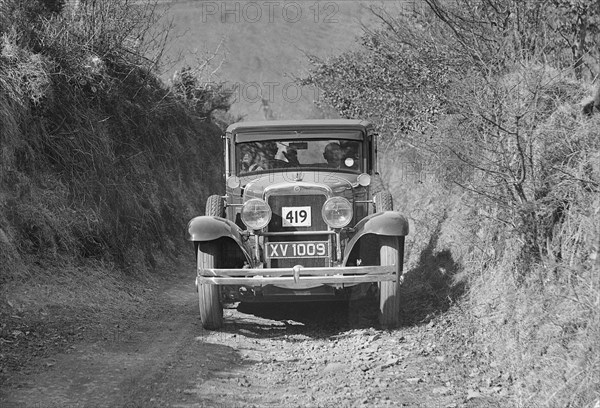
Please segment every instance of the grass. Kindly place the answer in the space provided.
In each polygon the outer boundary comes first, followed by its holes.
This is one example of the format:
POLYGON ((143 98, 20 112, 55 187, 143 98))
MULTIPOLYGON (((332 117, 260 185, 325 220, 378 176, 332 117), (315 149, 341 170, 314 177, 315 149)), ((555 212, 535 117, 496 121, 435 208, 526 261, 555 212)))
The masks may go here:
POLYGON ((161 83, 153 69, 156 63, 143 55, 161 33, 151 38, 149 44, 132 46, 130 39, 118 33, 138 30, 142 36, 158 18, 152 5, 139 7, 118 1, 110 7, 95 3, 74 14, 39 14, 35 1, 26 7, 18 2, 6 3, 18 14, 11 24, 0 26, 3 44, 0 56, 1 87, 0 112, 2 119, 3 160, 0 165, 2 192, 0 223, 8 256, 0 271, 0 281, 7 282, 27 275, 22 266, 33 262, 74 264, 91 259, 134 273, 153 267, 163 258, 180 251, 182 232, 188 219, 202 211, 204 198, 216 192, 208 189, 221 177, 220 143, 216 143, 222 130, 199 110, 191 110, 183 98, 161 83), (100 28, 90 14, 104 20, 100 28), (85 35, 94 32, 92 39, 85 35))
POLYGON ((151 4, 139 6, 118 0, 110 3, 94 2, 76 12, 60 14, 46 9, 43 2, 5 1, 0 18, 0 141, 2 148, 0 166, 0 303, 3 357, 13 359, 7 366, 18 369, 18 358, 25 359, 31 349, 56 350, 66 345, 71 327, 135 310, 148 295, 143 291, 176 263, 176 258, 190 248, 182 237, 187 220, 203 212, 205 198, 219 191, 222 170, 220 129, 202 109, 191 110, 187 101, 159 80, 154 61, 145 55, 148 50, 160 51, 160 32, 144 37, 159 17, 151 4), (124 34, 148 39, 138 43, 124 34))
POLYGON ((590 119, 576 115, 572 108, 563 108, 549 120, 552 126, 543 126, 546 142, 559 144, 548 150, 556 167, 561 163, 561 172, 557 172, 551 195, 569 199, 561 218, 554 223, 553 232, 541 259, 522 266, 522 240, 510 226, 499 222, 492 211, 487 210, 465 192, 425 178, 403 165, 383 176, 394 196, 395 208, 410 217, 411 229, 407 242, 403 312, 408 318, 407 323, 426 322, 439 315, 460 316, 461 322, 454 323, 451 335, 458 339, 467 338, 479 365, 497 367, 502 373, 502 386, 511 390, 511 403, 518 407, 593 407, 600 399, 600 285, 600 201, 597 188, 600 183, 597 131, 600 118, 590 119), (565 118, 574 118, 569 136, 557 141, 554 136, 563 134, 564 128, 558 125, 565 118))

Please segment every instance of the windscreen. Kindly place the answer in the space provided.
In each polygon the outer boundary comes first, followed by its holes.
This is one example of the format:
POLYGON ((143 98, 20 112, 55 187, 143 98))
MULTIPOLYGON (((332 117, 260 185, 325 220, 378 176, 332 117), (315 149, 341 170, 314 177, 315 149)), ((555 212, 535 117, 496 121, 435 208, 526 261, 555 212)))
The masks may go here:
POLYGON ((271 140, 236 143, 236 174, 241 176, 249 174, 281 169, 298 170, 302 171, 323 169, 328 168, 333 170, 357 173, 361 173, 363 164, 361 142, 356 140, 338 139, 313 139, 281 140, 271 140))

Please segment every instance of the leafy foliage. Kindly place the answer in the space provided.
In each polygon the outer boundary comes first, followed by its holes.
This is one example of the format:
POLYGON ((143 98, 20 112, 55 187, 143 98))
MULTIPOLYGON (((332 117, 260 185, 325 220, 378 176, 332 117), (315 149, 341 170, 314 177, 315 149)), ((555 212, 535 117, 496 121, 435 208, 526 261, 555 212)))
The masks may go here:
MULTIPOLYGON (((110 2, 84 2, 76 10, 66 9, 61 13, 49 6, 61 3, 6 1, 2 5, 16 17, 12 20, 3 19, 0 26, 2 41, 0 57, 0 109, 3 156, 0 165, 0 184, 3 208, 0 226, 6 233, 13 255, 11 264, 3 264, 2 280, 19 275, 11 268, 18 258, 27 266, 33 261, 74 263, 94 260, 113 263, 128 271, 140 271, 154 266, 163 258, 177 254, 185 220, 200 211, 208 186, 221 175, 220 144, 214 142, 221 131, 217 126, 198 117, 198 112, 177 89, 168 89, 155 74, 169 29, 154 31, 159 18, 155 4, 114 0, 110 2)), ((219 89, 206 95, 204 103, 212 104, 210 111, 228 108, 228 95, 219 89)))
MULTIPOLYGON (((465 72, 453 51, 445 44, 436 43, 431 31, 438 29, 426 23, 427 18, 423 17, 423 26, 415 28, 400 21, 390 21, 387 30, 368 31, 362 38, 362 50, 351 52, 323 61, 313 56, 311 60, 314 67, 309 76, 303 79, 304 84, 318 85, 323 91, 325 101, 344 117, 370 117, 385 130, 398 132, 421 131, 431 123, 436 113, 447 105, 448 95, 444 92, 450 84, 454 75, 465 72)), ((379 14, 380 18, 386 18, 385 14, 379 14)))
MULTIPOLYGON (((411 161, 435 175, 443 189, 464 206, 439 222, 461 240, 442 243, 452 249, 453 259, 463 259, 465 281, 469 284, 468 301, 475 315, 488 315, 490 310, 504 310, 481 322, 482 346, 492 350, 508 371, 517 373, 527 400, 534 405, 579 406, 595 402, 598 381, 577 373, 574 367, 582 364, 590 372, 599 373, 599 358, 575 358, 575 347, 599 351, 592 338, 598 333, 587 325, 600 317, 588 300, 567 302, 562 299, 593 299, 600 290, 593 276, 597 271, 597 233, 585 226, 598 223, 600 179, 595 162, 600 145, 597 118, 587 118, 573 105, 585 97, 588 86, 582 80, 598 73, 597 24, 599 10, 597 2, 564 1, 544 2, 533 1, 425 0, 425 7, 392 16, 382 9, 372 10, 383 21, 383 30, 365 30, 361 49, 323 61, 313 58, 313 69, 304 81, 322 88, 325 101, 345 117, 365 117, 379 124, 385 147, 395 152, 395 162, 411 161), (563 305, 564 313, 553 307, 566 331, 576 325, 565 352, 539 348, 563 335, 552 330, 552 315, 544 305, 549 303, 563 305), (549 354, 542 367, 532 357, 549 354), (539 380, 536 369, 540 370, 553 381, 539 380), (511 359, 515 352, 523 357, 517 362, 511 359), (503 336, 500 345, 494 338, 499 332, 503 336), (579 282, 567 288, 565 282, 579 282), (527 308, 514 307, 522 302, 527 308), (538 313, 526 318, 533 309, 538 313)), ((414 219, 426 227, 431 214, 417 214, 414 219)), ((409 196, 412 186, 397 186, 399 196, 409 196)), ((413 202, 429 202, 422 196, 413 202)))

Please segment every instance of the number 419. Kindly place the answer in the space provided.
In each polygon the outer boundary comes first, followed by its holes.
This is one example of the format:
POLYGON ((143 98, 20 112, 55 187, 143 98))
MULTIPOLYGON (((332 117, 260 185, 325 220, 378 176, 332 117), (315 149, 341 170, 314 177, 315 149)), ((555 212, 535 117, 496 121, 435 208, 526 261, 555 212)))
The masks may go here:
POLYGON ((287 213, 285 217, 287 221, 291 224, 300 224, 304 223, 307 219, 308 214, 306 210, 292 210, 287 213))

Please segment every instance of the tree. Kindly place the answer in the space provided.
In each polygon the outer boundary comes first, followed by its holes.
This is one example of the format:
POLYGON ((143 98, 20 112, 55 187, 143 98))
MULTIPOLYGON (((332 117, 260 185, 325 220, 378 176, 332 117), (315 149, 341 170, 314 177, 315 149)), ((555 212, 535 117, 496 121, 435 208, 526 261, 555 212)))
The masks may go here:
POLYGON ((427 6, 409 15, 391 16, 381 9, 371 9, 383 23, 383 30, 365 30, 361 49, 322 62, 313 58, 314 69, 305 81, 323 88, 324 99, 346 117, 367 117, 378 123, 389 146, 414 148, 424 162, 436 165, 438 175, 476 194, 483 204, 499 209, 498 218, 522 237, 524 258, 536 259, 545 251, 544 244, 550 228, 542 227, 547 213, 555 210, 543 201, 547 193, 547 182, 537 163, 545 140, 536 127, 550 117, 561 101, 580 97, 582 90, 560 63, 564 49, 556 49, 557 31, 548 23, 561 10, 555 5, 538 1, 462 0, 450 1, 425 0, 427 6))
POLYGON ((552 0, 552 4, 555 8, 555 17, 550 23, 553 29, 559 36, 563 40, 559 43, 562 48, 570 49, 571 53, 571 60, 578 78, 581 79, 584 75, 584 68, 587 68, 588 73, 591 78, 595 78, 599 72, 598 67, 600 63, 600 50, 597 45, 600 39, 600 0, 552 0))

